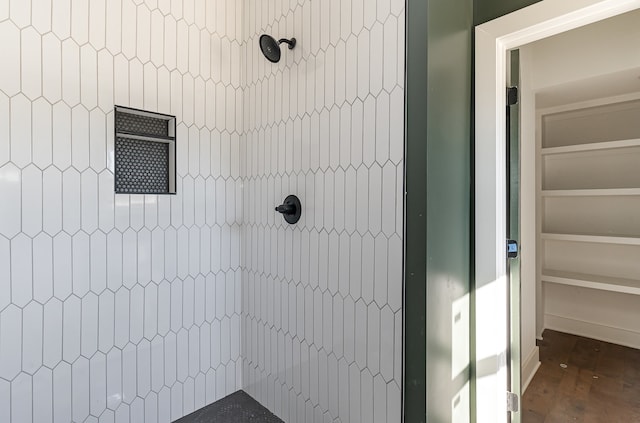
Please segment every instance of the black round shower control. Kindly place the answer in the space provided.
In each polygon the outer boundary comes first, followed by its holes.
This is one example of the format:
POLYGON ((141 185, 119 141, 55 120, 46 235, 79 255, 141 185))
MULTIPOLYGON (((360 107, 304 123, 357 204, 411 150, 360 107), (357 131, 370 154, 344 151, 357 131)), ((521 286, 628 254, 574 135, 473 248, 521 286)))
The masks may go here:
POLYGON ((297 223, 300 219, 302 210, 301 203, 297 196, 293 195, 288 195, 285 199, 283 203, 275 208, 276 211, 282 214, 284 218, 289 224, 293 224, 297 223))

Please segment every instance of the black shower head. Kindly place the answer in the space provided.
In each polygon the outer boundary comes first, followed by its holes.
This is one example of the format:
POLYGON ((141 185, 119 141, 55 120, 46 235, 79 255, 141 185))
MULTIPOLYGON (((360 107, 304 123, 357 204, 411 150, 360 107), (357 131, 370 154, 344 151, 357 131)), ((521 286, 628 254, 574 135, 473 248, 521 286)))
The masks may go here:
POLYGON ((289 49, 293 49, 296 44, 296 39, 292 38, 291 40, 285 39, 281 39, 277 41, 272 37, 266 34, 260 36, 259 42, 261 50, 264 55, 270 62, 275 63, 279 62, 281 55, 281 50, 279 44, 284 43, 288 45, 289 49))

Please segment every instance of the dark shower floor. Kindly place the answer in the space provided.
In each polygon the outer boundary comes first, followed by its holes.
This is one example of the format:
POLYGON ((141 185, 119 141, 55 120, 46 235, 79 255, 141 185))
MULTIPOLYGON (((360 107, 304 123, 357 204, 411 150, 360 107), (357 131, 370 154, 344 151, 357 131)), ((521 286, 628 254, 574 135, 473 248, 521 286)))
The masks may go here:
POLYGON ((243 391, 238 391, 218 401, 192 413, 174 422, 175 423, 284 423, 250 396, 243 391))

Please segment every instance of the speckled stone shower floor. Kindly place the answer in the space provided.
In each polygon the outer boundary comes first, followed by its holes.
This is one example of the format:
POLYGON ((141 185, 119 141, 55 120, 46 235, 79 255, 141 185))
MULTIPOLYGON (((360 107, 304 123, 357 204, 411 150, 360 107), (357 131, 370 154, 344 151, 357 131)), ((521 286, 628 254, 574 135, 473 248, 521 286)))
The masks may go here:
POLYGON ((194 412, 178 420, 173 423, 284 423, 281 420, 243 391, 238 391, 212 404, 194 412))

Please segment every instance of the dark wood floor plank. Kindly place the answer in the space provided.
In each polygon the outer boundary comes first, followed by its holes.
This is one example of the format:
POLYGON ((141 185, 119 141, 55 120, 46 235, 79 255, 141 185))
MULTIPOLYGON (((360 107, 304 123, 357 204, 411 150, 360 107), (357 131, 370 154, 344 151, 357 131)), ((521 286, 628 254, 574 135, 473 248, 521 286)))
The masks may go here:
POLYGON ((522 403, 522 423, 619 423, 640 422, 640 350, 550 330, 545 330, 543 341, 539 341, 541 366, 525 393, 522 403))

